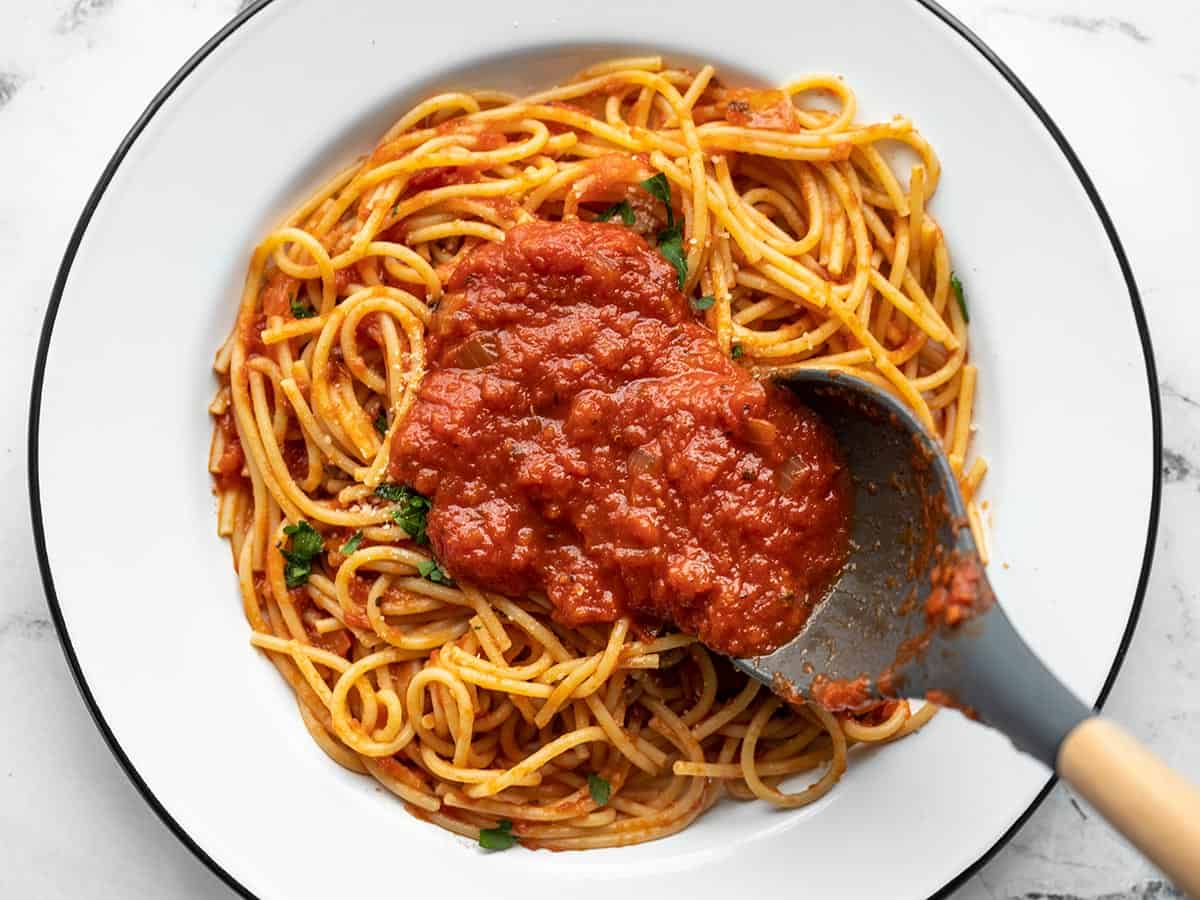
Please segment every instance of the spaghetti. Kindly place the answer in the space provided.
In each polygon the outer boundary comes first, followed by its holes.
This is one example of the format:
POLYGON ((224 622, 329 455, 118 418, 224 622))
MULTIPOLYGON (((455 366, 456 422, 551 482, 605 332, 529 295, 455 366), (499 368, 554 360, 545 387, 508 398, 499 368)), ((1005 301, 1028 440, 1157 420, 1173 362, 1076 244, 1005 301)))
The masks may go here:
POLYGON ((815 705, 792 708, 686 634, 642 635, 625 616, 610 624, 561 625, 541 595, 510 597, 451 579, 429 554, 424 537, 428 499, 387 479, 394 436, 414 405, 427 364, 426 329, 453 271, 475 248, 529 222, 613 220, 650 236, 678 271, 680 286, 725 353, 763 375, 814 366, 851 372, 895 392, 943 442, 979 526, 975 494, 986 468, 979 458, 968 464, 976 371, 967 361, 967 314, 941 230, 926 209, 940 174, 935 152, 904 118, 858 125, 854 95, 836 76, 811 76, 771 91, 726 88, 708 65, 695 74, 641 58, 609 61, 584 71, 563 86, 522 99, 492 91, 440 94, 415 106, 392 126, 369 156, 332 178, 259 245, 251 259, 236 326, 217 354, 210 469, 217 485, 219 534, 229 538, 252 639, 293 687, 304 725, 321 749, 345 768, 372 776, 421 817, 494 848, 513 843, 564 850, 622 846, 677 833, 724 794, 792 808, 814 802, 839 781, 853 744, 890 742, 919 728, 937 709, 894 700, 862 716, 835 715, 815 705), (908 145, 918 158, 904 187, 883 152, 889 144, 908 145), (790 775, 821 772, 798 793, 780 789, 790 775), (798 101, 817 92, 834 97, 835 112, 798 101))

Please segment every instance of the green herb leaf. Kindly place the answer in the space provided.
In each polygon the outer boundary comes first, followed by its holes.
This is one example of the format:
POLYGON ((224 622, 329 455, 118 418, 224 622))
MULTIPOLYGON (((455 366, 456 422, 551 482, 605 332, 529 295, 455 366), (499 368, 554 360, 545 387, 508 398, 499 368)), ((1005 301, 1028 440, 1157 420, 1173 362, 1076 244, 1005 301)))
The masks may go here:
POLYGON ((641 186, 654 197, 664 203, 666 208, 667 226, 657 234, 658 251, 676 268, 680 290, 684 287, 688 273, 688 267, 682 243, 682 228, 675 221, 671 200, 670 186, 665 174, 660 173, 642 182, 641 186))
POLYGON ((410 539, 419 544, 427 544, 427 514, 431 507, 431 503, 427 498, 405 485, 390 483, 382 483, 375 490, 376 495, 396 503, 396 507, 391 512, 391 517, 408 535, 410 539))
POLYGON ((388 417, 386 409, 381 409, 374 421, 373 424, 378 433, 382 436, 386 435, 388 427, 388 417))
POLYGON ((512 823, 509 819, 500 820, 497 827, 481 829, 479 836, 479 846, 488 850, 506 850, 518 843, 517 837, 511 833, 512 823))
POLYGON ((395 502, 399 502, 404 500, 414 492, 408 486, 394 483, 389 483, 385 482, 378 485, 374 492, 378 496, 386 500, 395 502))
POLYGON ((690 305, 694 311, 699 312, 705 311, 713 306, 715 302, 715 297, 711 295, 707 295, 699 298, 695 298, 690 301, 690 305))
POLYGON ((309 318, 315 316, 316 312, 314 308, 306 302, 301 302, 294 294, 290 298, 290 306, 292 314, 295 319, 300 319, 309 318))
POLYGON ((963 284, 953 272, 950 277, 950 283, 956 297, 961 312, 963 316, 964 322, 969 323, 969 316, 964 293, 963 284))
POLYGON ((688 268, 686 256, 683 250, 681 230, 678 225, 674 225, 658 233, 658 251, 673 265, 677 272, 679 289, 683 290, 688 274, 688 268))
POLYGON ((454 586, 455 582, 440 566, 436 560, 426 560, 418 564, 418 573, 424 578, 434 583, 442 584, 448 586, 454 586))
POLYGON ((284 572, 286 586, 290 589, 300 587, 308 582, 312 569, 312 559, 321 553, 324 547, 322 536, 305 521, 301 520, 298 524, 285 526, 284 532, 290 539, 290 547, 286 548, 280 545, 278 549, 286 561, 284 572))
POLYGON ((593 800, 597 805, 602 806, 606 805, 611 795, 611 787, 608 781, 602 777, 594 773, 590 773, 587 780, 589 792, 593 800))
POLYGON ((358 530, 340 547, 339 552, 343 555, 350 555, 357 551, 362 543, 363 535, 362 531, 358 530))
POLYGON ((291 538, 291 549, 295 554, 310 559, 323 551, 323 540, 320 534, 305 521, 301 520, 295 525, 289 525, 284 528, 284 533, 291 538))
POLYGON ((743 346, 739 343, 734 343, 731 347, 731 358, 736 359, 734 360, 741 358, 745 353, 743 346))
POLYGON ((606 209, 598 215, 597 221, 604 222, 610 221, 614 216, 619 215, 624 225, 629 226, 633 225, 636 219, 635 214, 628 200, 623 200, 606 209))
POLYGON ((290 557, 288 551, 281 551, 287 560, 284 567, 285 582, 287 589, 293 589, 303 586, 308 582, 312 569, 310 561, 296 561, 290 557))
POLYGON ((406 504, 396 507, 391 514, 392 519, 404 530, 411 540, 420 545, 428 544, 427 529, 427 513, 430 506, 429 501, 419 495, 415 495, 406 504))
POLYGON ((665 204, 667 216, 667 229, 674 227, 674 215, 671 203, 671 195, 670 186, 666 176, 661 172, 642 182, 641 186, 650 194, 665 204))

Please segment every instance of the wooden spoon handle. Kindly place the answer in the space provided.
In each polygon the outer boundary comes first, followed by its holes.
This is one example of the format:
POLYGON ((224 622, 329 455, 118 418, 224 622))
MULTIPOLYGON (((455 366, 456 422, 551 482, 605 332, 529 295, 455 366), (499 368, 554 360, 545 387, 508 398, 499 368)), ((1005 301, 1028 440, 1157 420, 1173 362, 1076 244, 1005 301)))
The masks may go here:
POLYGON ((1057 772, 1085 799, 1167 875, 1187 895, 1200 898, 1200 791, 1171 769, 1130 735, 1108 720, 1092 717, 1078 724, 1061 743, 1057 759, 1057 772))

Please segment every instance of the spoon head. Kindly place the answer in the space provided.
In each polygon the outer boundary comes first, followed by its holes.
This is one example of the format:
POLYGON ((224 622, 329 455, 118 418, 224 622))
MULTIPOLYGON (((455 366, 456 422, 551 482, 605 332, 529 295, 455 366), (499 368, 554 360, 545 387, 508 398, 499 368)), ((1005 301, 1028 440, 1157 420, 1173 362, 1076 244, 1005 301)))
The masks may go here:
POLYGON ((766 656, 735 660, 738 667, 784 694, 811 699, 824 683, 860 680, 871 696, 878 697, 881 676, 888 694, 922 697, 931 686, 926 669, 953 662, 944 656, 956 652, 953 646, 939 647, 937 655, 910 652, 930 636, 925 606, 937 573, 944 574, 946 563, 966 559, 979 564, 957 480, 942 450, 903 403, 889 392, 859 378, 829 371, 801 370, 779 379, 806 405, 814 409, 834 431, 843 450, 854 487, 850 556, 840 576, 794 640, 766 656))

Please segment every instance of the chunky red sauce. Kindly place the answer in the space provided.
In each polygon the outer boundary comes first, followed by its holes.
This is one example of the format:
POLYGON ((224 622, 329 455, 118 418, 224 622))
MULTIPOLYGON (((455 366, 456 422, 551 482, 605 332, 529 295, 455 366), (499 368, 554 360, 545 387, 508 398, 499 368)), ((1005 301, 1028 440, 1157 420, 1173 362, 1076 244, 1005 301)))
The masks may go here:
POLYGON ((240 442, 232 409, 228 409, 217 418, 217 426, 221 433, 223 445, 222 452, 216 463, 214 475, 218 489, 225 490, 235 486, 241 481, 245 460, 244 452, 240 442))
POLYGON ((931 625, 959 626, 988 608, 995 599, 984 581, 982 569, 975 556, 953 554, 949 560, 935 565, 931 578, 931 589, 925 604, 926 620, 931 625))
MULTIPOLYGON (((904 669, 915 660, 928 652, 934 635, 941 629, 958 629, 991 607, 995 599, 977 556, 953 551, 949 553, 939 546, 934 551, 938 558, 931 570, 931 587, 924 604, 925 629, 901 642, 893 661, 877 678, 877 688, 885 696, 896 696, 904 689, 904 669)), ((928 700, 941 706, 957 707, 970 718, 976 718, 974 708, 959 703, 953 694, 939 689, 931 689, 925 694, 928 700)))
POLYGON ((878 703, 871 698, 870 679, 864 674, 855 679, 830 680, 825 675, 816 675, 813 680, 810 689, 811 700, 832 712, 867 710, 878 703))
POLYGON ((778 90, 733 89, 727 91, 724 105, 725 117, 729 123, 743 127, 797 132, 801 130, 801 123, 790 95, 778 90))
POLYGON ((677 289, 675 269, 630 229, 614 224, 538 222, 511 229, 505 242, 481 246, 458 265, 431 328, 428 373, 406 421, 394 436, 390 476, 432 497, 427 528, 434 552, 449 574, 508 594, 544 591, 564 625, 607 622, 627 613, 643 624, 672 622, 719 651, 735 655, 759 655, 793 638, 847 557, 850 482, 832 434, 814 413, 757 381, 724 354, 677 289))

